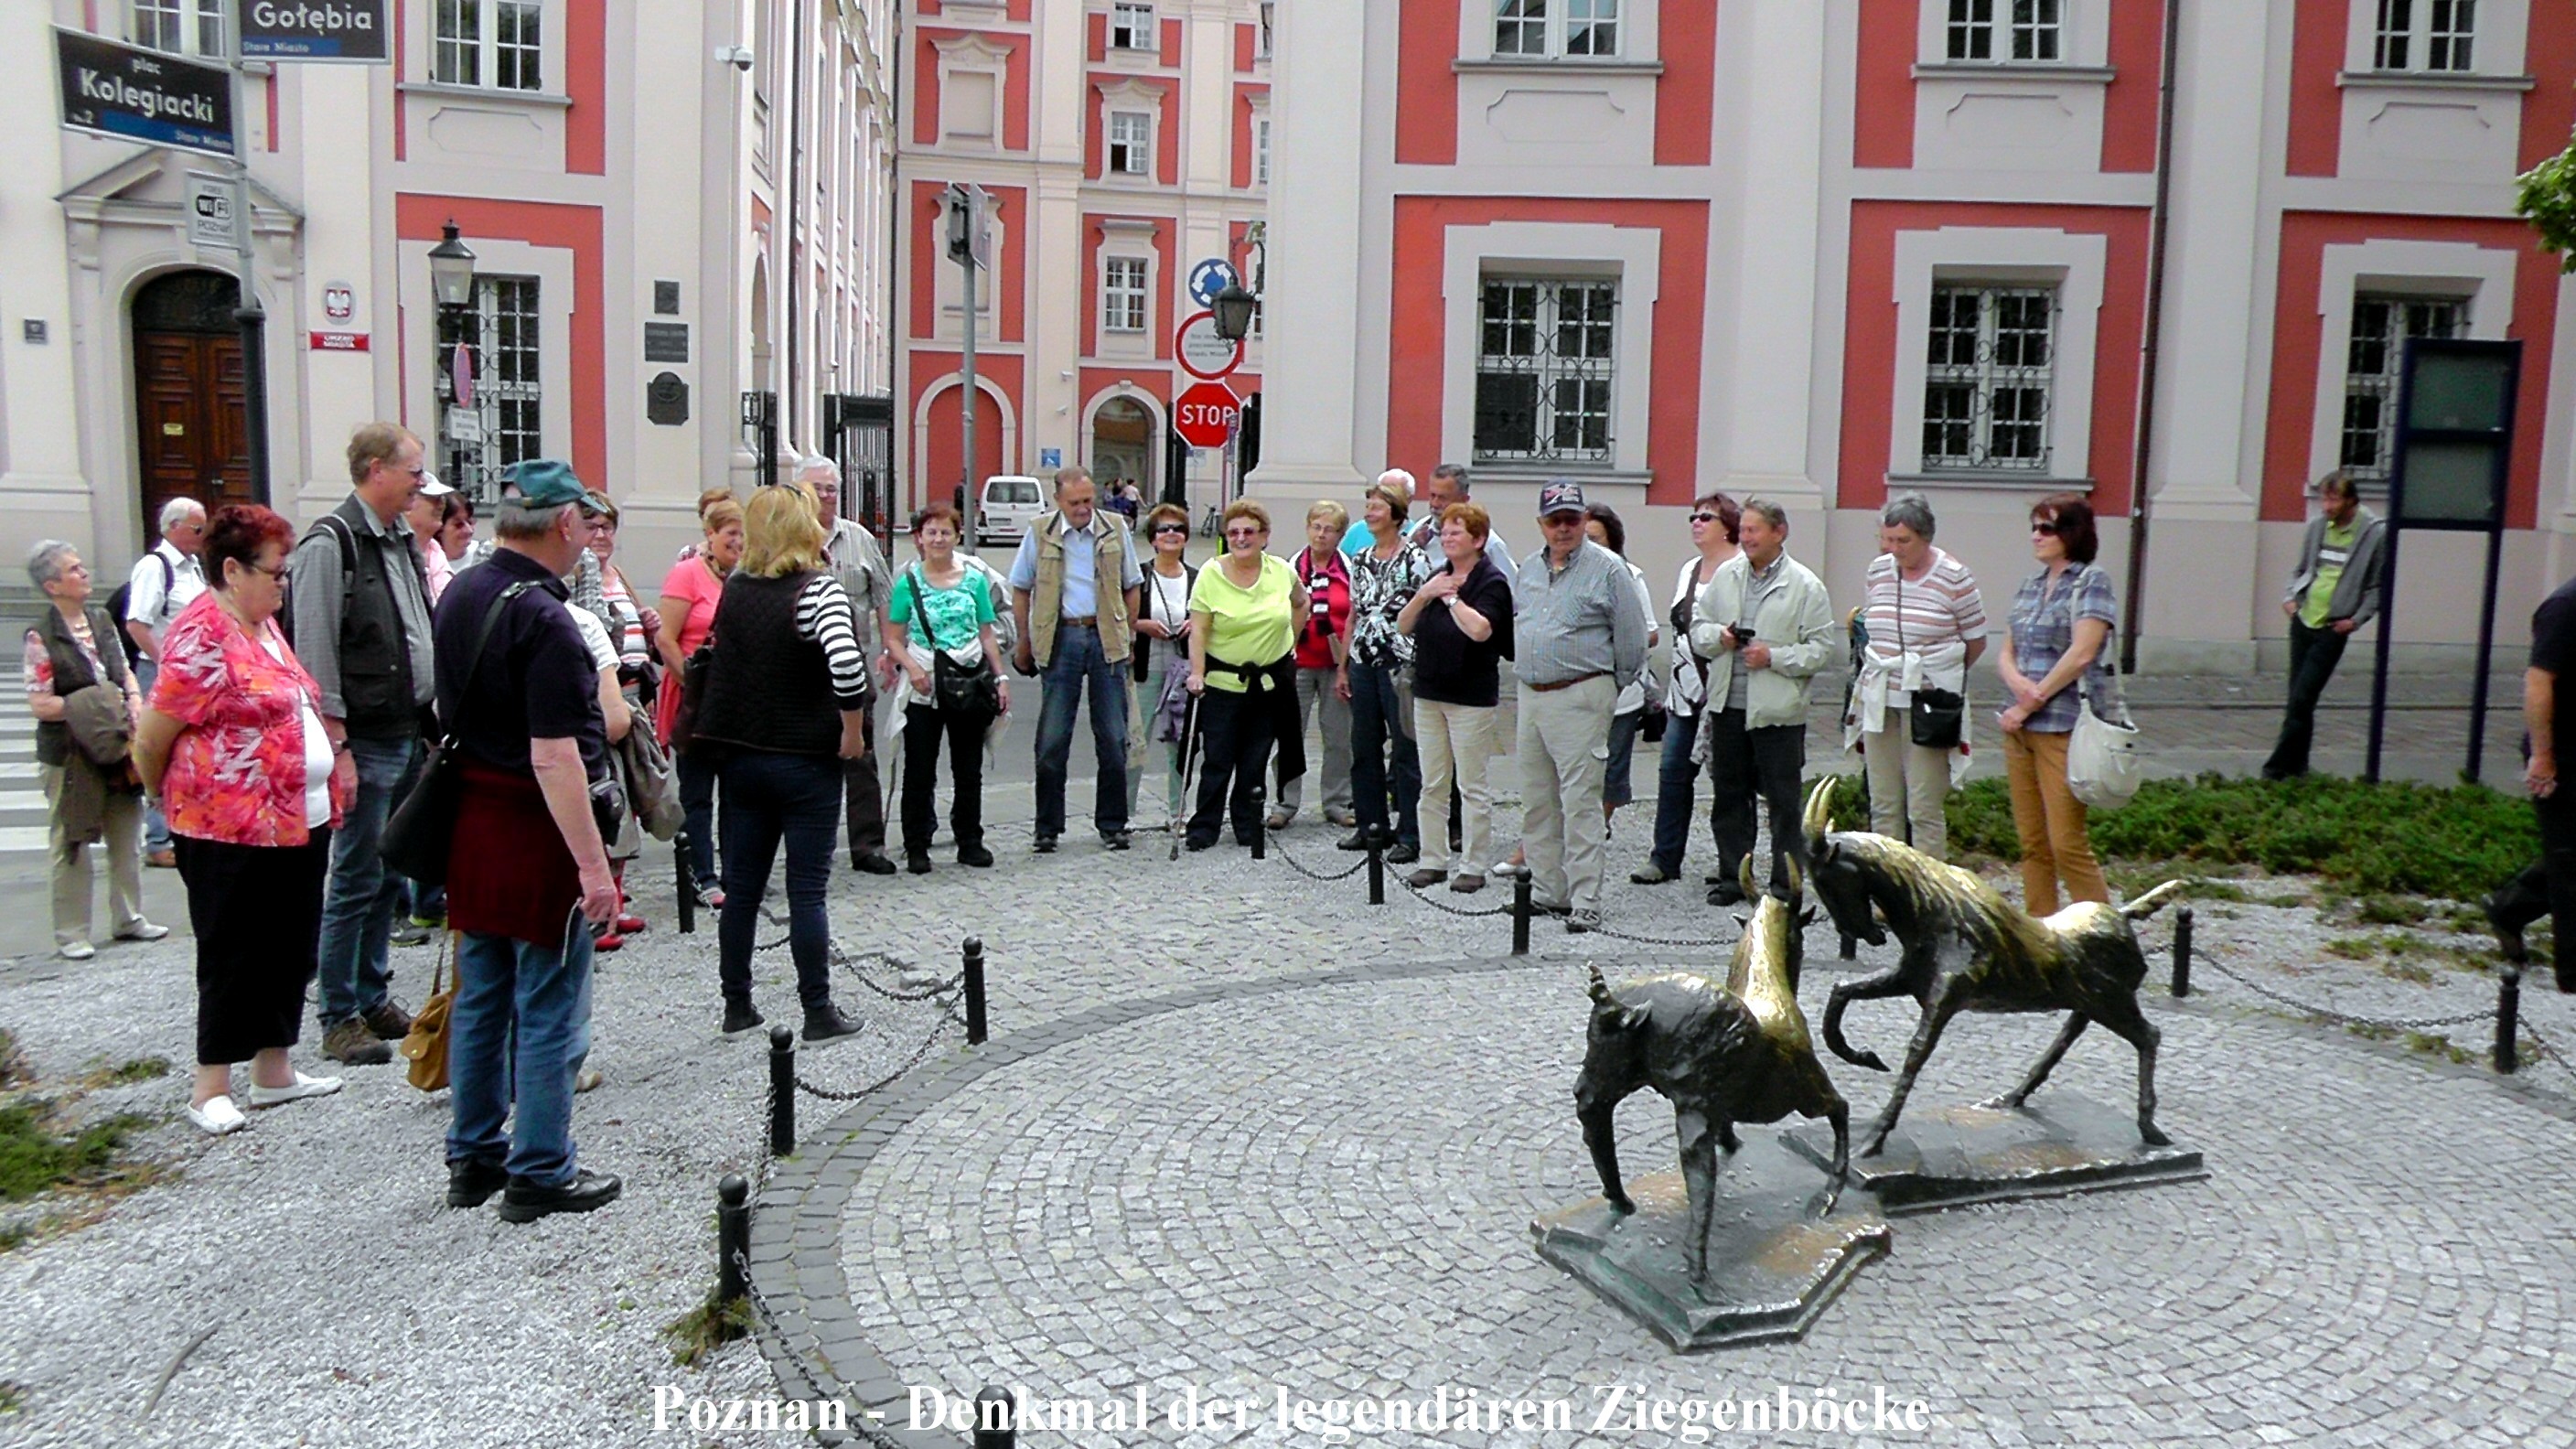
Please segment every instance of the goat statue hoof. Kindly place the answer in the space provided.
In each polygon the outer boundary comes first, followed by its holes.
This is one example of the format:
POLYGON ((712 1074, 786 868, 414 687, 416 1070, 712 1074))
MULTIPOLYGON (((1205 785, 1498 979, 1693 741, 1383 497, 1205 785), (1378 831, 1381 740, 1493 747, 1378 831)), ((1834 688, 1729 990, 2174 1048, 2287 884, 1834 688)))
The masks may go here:
POLYGON ((1883 1059, 1875 1052, 1865 1051, 1850 1059, 1855 1065, 1874 1071, 1885 1072, 1889 1070, 1883 1059))
POLYGON ((1635 1204, 1625 1193, 1607 1195, 1606 1200, 1615 1213, 1622 1215, 1632 1215, 1635 1211, 1635 1204))
POLYGON ((2172 1145, 2168 1135, 2150 1123, 2141 1125, 2141 1136, 2144 1143, 2150 1146, 2163 1147, 2172 1145))

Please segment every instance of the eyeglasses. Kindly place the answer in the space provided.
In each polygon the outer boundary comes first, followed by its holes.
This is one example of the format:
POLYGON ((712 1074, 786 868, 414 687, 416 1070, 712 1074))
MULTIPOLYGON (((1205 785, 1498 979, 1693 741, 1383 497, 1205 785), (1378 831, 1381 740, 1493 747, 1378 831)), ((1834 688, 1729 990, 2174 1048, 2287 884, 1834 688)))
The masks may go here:
POLYGON ((1230 540, 1252 540, 1260 538, 1264 531, 1256 528, 1228 528, 1223 535, 1230 540))
POLYGON ((2055 522, 2035 520, 2030 526, 2033 533, 2046 536, 2057 536, 2060 530, 2055 522))
POLYGON ((265 575, 273 581, 283 581, 289 571, 289 564, 283 563, 273 568, 252 563, 248 565, 253 571, 265 575))
POLYGON ((1720 515, 1712 512, 1695 512, 1689 515, 1689 521, 1693 523, 1709 523, 1719 521, 1720 515))
POLYGON ((1156 536, 1167 535, 1185 535, 1190 531, 1187 524, 1167 521, 1154 525, 1151 530, 1151 534, 1156 536))
POLYGON ((1582 515, 1566 514, 1555 514, 1542 518, 1542 526, 1547 527, 1581 527, 1586 521, 1582 515))

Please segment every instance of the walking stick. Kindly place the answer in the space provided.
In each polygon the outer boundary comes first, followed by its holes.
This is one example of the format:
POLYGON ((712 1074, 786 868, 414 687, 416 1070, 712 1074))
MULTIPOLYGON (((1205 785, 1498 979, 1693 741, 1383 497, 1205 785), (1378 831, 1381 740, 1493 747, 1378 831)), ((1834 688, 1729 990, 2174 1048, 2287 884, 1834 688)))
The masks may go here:
POLYGON ((1191 694, 1185 706, 1184 755, 1181 796, 1173 805, 1170 832, 1171 839, 1167 861, 1176 862, 1182 846, 1184 823, 1183 806, 1190 796, 1190 782, 1195 762, 1194 738, 1200 697, 1191 694))

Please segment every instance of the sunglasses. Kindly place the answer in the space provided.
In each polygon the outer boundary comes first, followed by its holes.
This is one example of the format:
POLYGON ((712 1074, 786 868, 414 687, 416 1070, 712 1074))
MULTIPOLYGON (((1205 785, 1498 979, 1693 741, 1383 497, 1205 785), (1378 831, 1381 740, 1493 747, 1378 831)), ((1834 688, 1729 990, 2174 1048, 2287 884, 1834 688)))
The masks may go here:
POLYGON ((2030 526, 2033 533, 2046 536, 2056 536, 2059 532, 2059 528, 2056 523, 2048 521, 2033 521, 2030 526))
POLYGON ((1709 523, 1719 521, 1720 516, 1712 512, 1695 512, 1689 515, 1689 521, 1693 523, 1709 523))
POLYGON ((1165 522, 1154 525, 1150 531, 1153 536, 1176 534, 1185 536, 1189 530, 1188 525, 1174 522, 1165 522))

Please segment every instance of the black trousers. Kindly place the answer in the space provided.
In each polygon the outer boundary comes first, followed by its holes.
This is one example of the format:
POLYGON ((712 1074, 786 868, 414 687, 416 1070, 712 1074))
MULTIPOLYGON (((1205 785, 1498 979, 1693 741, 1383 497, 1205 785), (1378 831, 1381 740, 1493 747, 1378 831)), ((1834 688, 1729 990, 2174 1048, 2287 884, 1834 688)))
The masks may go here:
POLYGON ((326 826, 302 846, 247 846, 175 835, 172 844, 185 887, 196 948, 198 996, 197 1061, 201 1066, 245 1062, 261 1050, 292 1046, 298 1039, 306 989, 315 972, 330 832, 326 826))
POLYGON ((875 745, 876 731, 877 692, 869 691, 866 709, 870 749, 858 759, 843 761, 847 831, 853 859, 885 852, 886 813, 875 745))
POLYGON ((2287 705, 2275 748, 2261 769, 2267 779, 2290 778, 2308 773, 2316 707, 2347 646, 2349 636, 2332 628, 2311 629, 2294 616, 2290 621, 2290 679, 2287 705))
POLYGON ((1715 799, 1713 824, 1723 876, 1731 883, 1756 843, 1755 795, 1767 806, 1773 851, 1769 889, 1784 896, 1789 888, 1788 863, 1794 854, 1804 868, 1799 793, 1804 762, 1804 726, 1798 725, 1747 728, 1743 709, 1704 710, 1711 741, 1710 766, 1715 799))
POLYGON ((2576 929, 2576 804, 2563 793, 2571 787, 2562 782, 2560 792, 2534 802, 2542 838, 2542 857, 2513 878, 2490 899, 2490 909, 2499 925, 2521 931, 2545 915, 2551 918, 2557 943, 2556 984, 2561 991, 2576 992, 2576 936, 2568 934, 2576 929))
POLYGON ((950 822, 955 845, 961 850, 982 845, 980 773, 987 721, 941 711, 935 707, 915 704, 906 707, 901 805, 903 844, 907 856, 928 854, 934 830, 935 776, 941 740, 946 738, 955 795, 950 822))
POLYGON ((1213 844, 1229 809, 1231 813, 1237 843, 1250 847, 1263 827, 1263 813, 1254 796, 1265 778, 1273 745, 1274 704, 1267 696, 1245 691, 1230 691, 1210 687, 1199 696, 1198 736, 1201 752, 1196 807, 1187 825, 1187 840, 1198 845, 1213 844))

